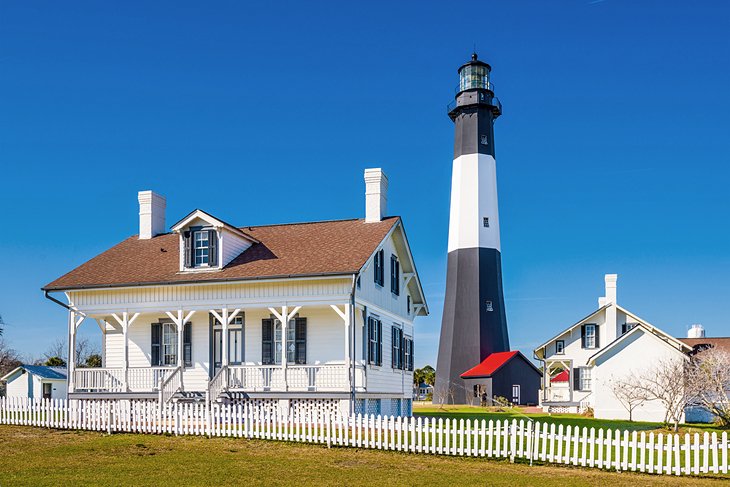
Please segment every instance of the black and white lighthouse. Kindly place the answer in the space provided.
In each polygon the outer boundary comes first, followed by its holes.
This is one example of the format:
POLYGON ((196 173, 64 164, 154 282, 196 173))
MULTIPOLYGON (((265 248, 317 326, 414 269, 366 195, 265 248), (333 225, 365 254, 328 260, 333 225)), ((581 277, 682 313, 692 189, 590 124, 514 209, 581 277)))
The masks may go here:
POLYGON ((509 342, 503 295, 494 134, 493 124, 502 111, 501 104, 494 95, 494 87, 490 80, 491 67, 473 54, 471 60, 458 69, 459 82, 455 99, 449 106, 448 114, 455 125, 455 134, 448 243, 448 263, 446 291, 438 355, 434 402, 472 403, 473 391, 469 390, 460 375, 484 360, 492 353, 509 351, 509 342))

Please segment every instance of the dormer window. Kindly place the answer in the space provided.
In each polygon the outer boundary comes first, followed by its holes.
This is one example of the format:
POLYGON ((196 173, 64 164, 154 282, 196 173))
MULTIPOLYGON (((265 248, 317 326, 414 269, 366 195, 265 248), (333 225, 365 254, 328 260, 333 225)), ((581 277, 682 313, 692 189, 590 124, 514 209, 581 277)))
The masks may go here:
POLYGON ((210 233, 214 233, 207 230, 198 230, 193 232, 194 246, 194 263, 195 267, 209 266, 210 262, 210 233))

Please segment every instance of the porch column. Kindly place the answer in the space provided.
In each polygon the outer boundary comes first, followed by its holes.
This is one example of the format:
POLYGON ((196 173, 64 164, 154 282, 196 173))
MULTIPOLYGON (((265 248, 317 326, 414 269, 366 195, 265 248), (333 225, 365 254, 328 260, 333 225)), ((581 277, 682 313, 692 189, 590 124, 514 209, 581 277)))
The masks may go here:
POLYGON ((337 305, 330 305, 333 310, 344 320, 344 360, 347 372, 347 385, 348 391, 352 391, 355 384, 354 372, 352 369, 352 344, 350 338, 352 331, 352 325, 351 321, 352 317, 352 306, 349 302, 344 305, 344 311, 337 305))
POLYGON ((119 323, 122 328, 123 336, 124 350, 123 373, 123 387, 124 391, 129 391, 128 368, 128 327, 139 317, 140 313, 135 313, 130 319, 129 312, 123 312, 121 317, 114 313, 112 313, 112 317, 119 323))
POLYGON ((210 310, 210 313, 221 323, 222 329, 221 361, 222 367, 227 367, 229 364, 229 358, 228 351, 229 347, 228 340, 229 340, 228 333, 228 327, 235 317, 240 313, 241 309, 237 308, 231 313, 227 307, 224 307, 221 311, 220 315, 214 310, 210 310))
POLYGON ((269 308, 270 312, 278 319, 279 319, 282 325, 282 337, 281 342, 282 344, 281 365, 284 383, 284 390, 288 391, 287 374, 287 351, 286 347, 288 323, 290 319, 292 319, 301 308, 301 306, 296 306, 290 313, 288 310, 288 305, 283 305, 280 313, 273 308, 269 308))

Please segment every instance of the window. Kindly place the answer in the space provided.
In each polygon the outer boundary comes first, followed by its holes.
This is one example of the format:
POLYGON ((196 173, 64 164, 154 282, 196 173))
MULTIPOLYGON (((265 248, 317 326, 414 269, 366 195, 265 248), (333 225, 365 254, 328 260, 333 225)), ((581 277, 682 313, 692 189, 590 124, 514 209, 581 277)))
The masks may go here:
POLYGON ((229 329, 228 332, 229 336, 228 340, 229 354, 229 364, 236 365, 241 364, 242 360, 242 331, 241 327, 236 329, 229 329))
POLYGON ((374 260, 374 283, 382 287, 384 284, 384 253, 383 248, 375 253, 374 260))
POLYGON ((206 230, 199 230, 194 232, 194 256, 195 260, 194 262, 196 267, 201 266, 208 266, 210 257, 210 245, 209 232, 206 230))
POLYGON ((556 343, 556 354, 560 354, 560 355, 564 354, 564 340, 557 340, 556 343))
POLYGON ((162 323, 162 365, 168 366, 173 365, 177 365, 178 341, 178 335, 175 323, 162 323))
POLYGON ((582 342, 583 348, 588 349, 592 349, 597 348, 598 342, 596 324, 587 324, 582 326, 582 342))
POLYGON ((372 316, 368 318, 368 363, 376 365, 382 365, 382 324, 380 320, 372 316))
POLYGON ((512 385, 512 401, 515 405, 520 403, 520 386, 521 385, 517 384, 516 385, 512 385))
POLYGON ((493 310, 493 305, 492 301, 487 300, 485 304, 487 313, 488 312, 492 312, 493 310))
POLYGON ((400 271, 399 262, 397 256, 391 254, 391 292, 398 297, 400 289, 400 271))
POLYGON ((636 326, 636 323, 625 323, 621 325, 621 334, 625 334, 636 326))
POLYGON ((591 390, 591 369, 586 367, 580 367, 574 369, 575 376, 574 381, 575 389, 581 391, 587 391, 591 390))
POLYGON ((483 145, 488 145, 488 136, 484 134, 480 136, 480 143, 483 145))
POLYGON ((358 275, 357 280, 356 278, 356 283, 357 289, 360 289, 361 287, 361 276, 358 275))
POLYGON ((394 326, 392 328, 392 368, 397 369, 403 369, 403 333, 401 328, 394 326))
POLYGON ((275 359, 274 358, 276 364, 281 364, 282 356, 282 351, 284 347, 286 348, 287 363, 295 363, 295 353, 296 349, 295 344, 296 334, 295 321, 291 320, 287 327, 285 344, 283 342, 281 321, 276 320, 275 325, 274 341, 275 359))
POLYGON ((489 223, 489 218, 487 217, 483 217, 483 225, 486 229, 487 228, 490 226, 489 223))
POLYGON ((412 338, 406 337, 404 340, 404 368, 409 371, 414 371, 413 360, 413 342, 412 338))

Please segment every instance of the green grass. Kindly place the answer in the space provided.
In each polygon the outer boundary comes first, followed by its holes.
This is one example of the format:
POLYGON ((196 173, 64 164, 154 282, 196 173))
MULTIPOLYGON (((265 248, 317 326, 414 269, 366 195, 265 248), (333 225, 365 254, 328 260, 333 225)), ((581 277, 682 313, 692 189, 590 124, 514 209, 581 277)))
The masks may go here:
MULTIPOLYGON (((447 406, 441 407, 429 405, 414 405, 413 412, 415 416, 434 417, 479 420, 497 420, 502 421, 513 418, 518 420, 527 418, 544 423, 553 423, 558 424, 590 428, 607 428, 634 431, 651 431, 668 433, 661 423, 637 422, 631 422, 624 420, 601 420, 574 414, 523 413, 518 407, 504 412, 496 412, 474 406, 447 406)), ((687 424, 680 427, 679 434, 689 433, 691 434, 716 431, 721 433, 723 430, 709 424, 687 424)))
POLYGON ((107 435, 94 432, 52 430, 28 427, 0 426, 0 483, 3 487, 18 485, 217 485, 221 484, 276 485, 492 485, 588 486, 609 484, 613 487, 644 485, 724 485, 718 478, 680 478, 624 473, 610 473, 592 469, 551 466, 533 466, 475 458, 461 458, 377 451, 352 448, 335 448, 328 450, 325 446, 242 439, 126 434, 107 435))

